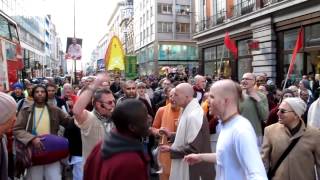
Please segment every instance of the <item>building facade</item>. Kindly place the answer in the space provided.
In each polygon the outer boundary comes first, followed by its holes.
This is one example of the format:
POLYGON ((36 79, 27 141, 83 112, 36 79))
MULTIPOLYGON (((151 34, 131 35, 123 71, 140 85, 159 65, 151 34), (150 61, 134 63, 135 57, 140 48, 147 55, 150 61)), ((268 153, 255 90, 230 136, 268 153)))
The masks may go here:
POLYGON ((291 82, 296 82, 302 78, 302 75, 310 73, 319 74, 320 70, 320 3, 316 0, 203 0, 195 2, 199 16, 197 16, 196 31, 193 36, 199 47, 200 61, 200 69, 203 74, 209 74, 217 76, 231 77, 234 79, 240 79, 244 72, 265 73, 279 85, 285 79, 295 45, 298 33, 301 27, 304 29, 304 45, 297 55, 294 71, 291 77, 291 82), (235 40, 238 50, 238 57, 236 60, 224 46, 225 32, 229 32, 231 39, 235 40))
POLYGON ((142 75, 148 75, 157 73, 165 66, 174 67, 181 66, 188 69, 197 68, 198 64, 198 55, 196 42, 192 40, 193 27, 192 29, 193 20, 192 16, 193 4, 191 0, 134 0, 134 33, 135 35, 134 46, 139 66, 139 73, 142 75))
POLYGON ((29 12, 26 5, 31 2, 24 0, 7 0, 0 2, 0 9, 6 13, 10 16, 17 22, 19 30, 20 41, 23 53, 24 69, 22 73, 21 78, 31 78, 38 77, 51 76, 58 75, 60 64, 61 66, 59 59, 62 57, 59 54, 62 48, 61 44, 58 43, 59 39, 55 30, 54 24, 52 23, 49 15, 46 16, 32 15, 33 12, 29 12))

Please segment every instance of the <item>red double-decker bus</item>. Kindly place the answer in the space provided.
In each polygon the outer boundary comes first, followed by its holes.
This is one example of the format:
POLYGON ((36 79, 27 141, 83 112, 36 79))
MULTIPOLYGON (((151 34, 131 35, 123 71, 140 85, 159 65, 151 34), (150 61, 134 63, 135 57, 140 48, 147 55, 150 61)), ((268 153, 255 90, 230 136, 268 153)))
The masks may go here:
POLYGON ((6 90, 9 90, 12 84, 18 81, 19 74, 23 68, 22 53, 18 31, 17 25, 14 20, 4 13, 5 12, 0 11, 0 82, 6 90))

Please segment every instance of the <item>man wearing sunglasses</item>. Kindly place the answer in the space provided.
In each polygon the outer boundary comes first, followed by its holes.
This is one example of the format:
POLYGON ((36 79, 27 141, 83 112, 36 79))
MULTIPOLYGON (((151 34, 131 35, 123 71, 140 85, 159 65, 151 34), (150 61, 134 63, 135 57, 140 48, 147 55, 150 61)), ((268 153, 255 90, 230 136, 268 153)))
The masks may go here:
POLYGON ((298 180, 303 179, 316 179, 316 175, 320 173, 320 130, 307 126, 304 122, 301 117, 306 110, 306 105, 304 101, 297 97, 288 97, 281 102, 277 115, 279 120, 278 123, 273 124, 265 128, 265 131, 262 148, 262 158, 267 171, 269 171, 269 179, 278 179, 285 180, 294 179, 298 180), (296 142, 291 151, 287 151, 288 147, 292 146, 292 142, 296 142), (282 154, 286 154, 281 162, 279 159, 284 155, 282 154), (280 164, 277 169, 276 164, 280 164))
POLYGON ((110 119, 112 113, 115 106, 115 101, 114 97, 112 93, 109 89, 105 89, 101 88, 103 83, 109 81, 109 76, 103 73, 98 75, 96 79, 85 89, 78 99, 73 108, 73 111, 77 125, 81 130, 82 145, 83 151, 82 155, 84 160, 86 160, 89 154, 96 144, 104 138, 106 132, 108 132, 113 128, 113 124, 110 119), (85 109, 87 105, 91 102, 91 98, 94 109, 91 112, 85 109))

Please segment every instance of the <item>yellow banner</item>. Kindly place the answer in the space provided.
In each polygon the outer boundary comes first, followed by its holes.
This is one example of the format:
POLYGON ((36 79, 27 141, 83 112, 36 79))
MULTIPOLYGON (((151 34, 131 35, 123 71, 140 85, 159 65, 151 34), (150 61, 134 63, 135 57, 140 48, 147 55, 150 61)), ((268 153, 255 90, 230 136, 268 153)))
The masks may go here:
POLYGON ((124 58, 125 58, 124 52, 122 48, 122 45, 118 37, 114 35, 109 43, 106 53, 105 58, 106 70, 121 70, 121 71, 125 70, 124 58))

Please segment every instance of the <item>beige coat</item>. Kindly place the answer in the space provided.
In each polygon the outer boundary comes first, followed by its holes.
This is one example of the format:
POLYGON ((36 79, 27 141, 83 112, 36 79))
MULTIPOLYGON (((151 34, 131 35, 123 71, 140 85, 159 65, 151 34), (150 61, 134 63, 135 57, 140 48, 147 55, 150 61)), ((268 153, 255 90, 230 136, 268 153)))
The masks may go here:
MULTIPOLYGON (((29 115, 32 111, 32 106, 30 107, 26 107, 21 110, 18 115, 13 131, 15 137, 22 142, 27 145, 30 141, 34 139, 36 136, 31 133, 32 131, 33 123, 32 118, 33 120, 33 114, 31 114, 29 125, 27 130, 26 132, 27 123, 29 115)), ((50 133, 56 135, 57 135, 59 129, 59 125, 61 125, 65 127, 72 123, 74 119, 57 107, 48 105, 47 107, 48 109, 50 121, 50 133)))
POLYGON ((268 172, 270 167, 274 166, 277 161, 293 139, 297 138, 302 136, 299 141, 288 155, 283 161, 275 173, 275 176, 271 179, 276 180, 314 180, 316 175, 315 176, 314 166, 315 164, 317 168, 317 174, 320 175, 320 130, 310 127, 306 128, 305 124, 301 120, 302 124, 300 129, 293 137, 287 128, 283 125, 279 123, 274 124, 269 126, 265 128, 265 131, 262 148, 262 158, 265 166, 268 172))

